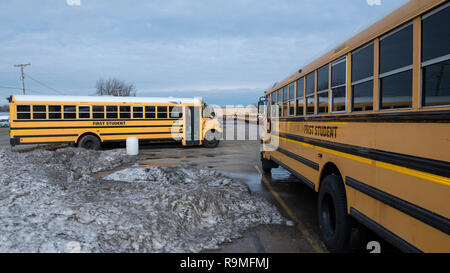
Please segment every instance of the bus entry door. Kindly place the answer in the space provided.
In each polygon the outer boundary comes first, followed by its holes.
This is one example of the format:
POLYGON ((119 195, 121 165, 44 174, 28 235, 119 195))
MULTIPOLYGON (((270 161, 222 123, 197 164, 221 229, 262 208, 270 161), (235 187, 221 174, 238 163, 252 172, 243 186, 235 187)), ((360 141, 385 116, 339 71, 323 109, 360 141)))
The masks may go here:
POLYGON ((201 107, 191 106, 187 107, 185 107, 185 122, 186 120, 185 128, 184 133, 185 131, 185 137, 186 145, 189 146, 200 145, 201 131, 201 121, 200 117, 201 113, 201 107))

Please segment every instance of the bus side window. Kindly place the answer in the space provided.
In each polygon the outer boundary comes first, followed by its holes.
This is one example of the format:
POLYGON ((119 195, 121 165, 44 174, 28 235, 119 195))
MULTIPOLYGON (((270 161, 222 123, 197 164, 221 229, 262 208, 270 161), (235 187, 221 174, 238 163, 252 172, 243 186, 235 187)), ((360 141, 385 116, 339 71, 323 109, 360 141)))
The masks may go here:
POLYGON ((167 106, 158 106, 157 109, 157 115, 158 119, 167 119, 168 115, 167 114, 167 106))
POLYGON ((107 119, 117 119, 118 117, 118 106, 106 106, 106 111, 107 119))
POLYGON ((17 105, 16 109, 17 111, 17 119, 21 120, 26 119, 31 119, 31 106, 29 105, 17 105))
POLYGON ((351 77, 352 82, 351 103, 351 109, 353 112, 362 111, 373 111, 373 80, 374 46, 373 41, 371 43, 357 50, 352 53, 351 63, 352 69, 351 77))
POLYGON ((392 31, 384 36, 380 38, 380 54, 379 58, 380 66, 379 70, 380 88, 380 109, 412 108, 412 94, 413 72, 413 26, 411 22, 404 26, 392 31))
POLYGON ((315 73, 313 72, 306 76, 306 114, 314 114, 314 108, 315 102, 314 102, 315 82, 315 73))
POLYGON ((130 119, 131 117, 131 107, 129 106, 120 106, 119 111, 120 109, 120 119, 130 119))
POLYGON ((74 105, 64 105, 63 110, 64 108, 64 119, 76 119, 76 106, 74 105))
POLYGON ((317 80, 317 100, 316 104, 317 106, 317 113, 319 114, 328 113, 328 104, 329 106, 328 100, 329 90, 328 92, 329 78, 329 65, 326 65, 319 69, 317 75, 318 79, 317 80))
POLYGON ((282 101, 282 89, 279 89, 277 92, 278 100, 277 98, 278 112, 279 110, 278 115, 279 117, 283 116, 282 101))
POLYGON ((298 116, 302 116, 304 112, 304 78, 300 78, 302 79, 297 80, 297 111, 296 115, 298 116))
POLYGON ((91 107, 89 106, 78 106, 78 118, 81 119, 90 119, 90 111, 91 107))
POLYGON ((288 94, 288 86, 285 86, 283 89, 283 116, 288 116, 288 110, 289 112, 288 106, 289 104, 288 99, 289 101, 288 94))
POLYGON ((182 118, 182 107, 178 106, 170 106, 169 108, 170 118, 178 118, 176 119, 182 118))
POLYGON ((133 106, 133 119, 142 119, 143 117, 143 106, 133 106))
POLYGON ((46 107, 47 109, 46 105, 33 105, 33 119, 46 119, 46 107))
POLYGON ((96 119, 104 119, 105 117, 105 107, 103 106, 102 106, 97 105, 93 106, 93 118, 96 119))
POLYGON ((436 9, 423 16, 422 23, 422 68, 422 99, 421 106, 435 106, 450 105, 450 18, 450 4, 448 3, 440 8, 436 9))
POLYGON ((332 63, 331 74, 331 102, 332 112, 339 112, 346 111, 346 93, 347 82, 346 84, 347 78, 347 58, 345 57, 332 63))
POLYGON ((61 119, 62 117, 61 110, 61 106, 59 105, 49 105, 48 108, 49 115, 49 119, 61 119))
POLYGON ((291 116, 295 115, 295 84, 294 82, 289 85, 289 107, 288 105, 289 111, 289 116, 291 116))
POLYGON ((156 111, 155 106, 145 106, 145 118, 148 119, 155 119, 156 117, 156 111))

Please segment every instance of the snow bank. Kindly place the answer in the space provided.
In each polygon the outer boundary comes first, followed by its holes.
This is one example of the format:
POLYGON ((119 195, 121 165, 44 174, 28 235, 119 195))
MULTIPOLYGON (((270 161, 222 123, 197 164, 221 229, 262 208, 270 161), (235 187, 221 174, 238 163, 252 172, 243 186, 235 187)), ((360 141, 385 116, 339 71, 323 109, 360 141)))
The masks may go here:
POLYGON ((70 148, 65 148, 53 152, 39 150, 28 153, 13 153, 6 149, 0 149, 0 252, 69 252, 73 251, 90 252, 198 252, 206 248, 216 248, 220 243, 227 242, 241 235, 246 229, 261 224, 277 224, 285 222, 276 208, 262 199, 250 195, 246 186, 212 170, 174 167, 129 168, 109 175, 102 180, 94 179, 90 174, 101 171, 109 170, 130 162, 131 158, 126 156, 124 150, 105 151, 101 152, 70 148))

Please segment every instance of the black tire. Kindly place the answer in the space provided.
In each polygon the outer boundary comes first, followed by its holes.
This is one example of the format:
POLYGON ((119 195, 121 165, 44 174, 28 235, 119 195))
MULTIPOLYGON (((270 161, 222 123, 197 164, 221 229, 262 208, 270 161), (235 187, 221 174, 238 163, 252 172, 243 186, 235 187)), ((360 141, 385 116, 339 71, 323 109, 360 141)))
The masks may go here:
POLYGON ((262 168, 264 172, 264 173, 269 174, 271 173, 272 168, 277 168, 279 167, 278 164, 277 164, 271 160, 270 160, 263 158, 262 157, 261 162, 262 168))
POLYGON ((90 150, 99 150, 100 148, 100 141, 96 136, 90 135, 85 135, 87 136, 83 136, 78 142, 78 147, 79 147, 90 150))
POLYGON ((203 142, 203 146, 207 148, 214 148, 218 146, 220 141, 219 140, 219 134, 214 130, 210 130, 206 132, 203 142))
POLYGON ((319 223, 322 234, 323 240, 329 251, 338 253, 347 252, 350 250, 350 241, 352 226, 351 218, 347 213, 347 204, 344 186, 341 178, 335 175, 328 175, 323 180, 319 191, 318 204, 318 213, 319 223))

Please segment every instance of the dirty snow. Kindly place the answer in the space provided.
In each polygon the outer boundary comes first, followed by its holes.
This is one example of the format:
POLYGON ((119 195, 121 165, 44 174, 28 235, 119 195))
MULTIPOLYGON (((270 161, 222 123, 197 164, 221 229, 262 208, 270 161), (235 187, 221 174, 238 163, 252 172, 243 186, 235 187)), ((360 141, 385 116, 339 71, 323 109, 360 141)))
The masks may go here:
POLYGON ((39 150, 27 153, 14 153, 7 149, 0 149, 0 252, 198 252, 204 249, 216 248, 220 244, 241 236, 246 229, 262 224, 281 224, 285 222, 275 207, 259 197, 250 195, 246 186, 213 170, 177 167, 126 168, 99 179, 90 176, 95 173, 116 168, 125 164, 132 165, 134 157, 128 157, 123 149, 108 151, 88 151, 83 149, 65 148, 54 151, 39 150))

